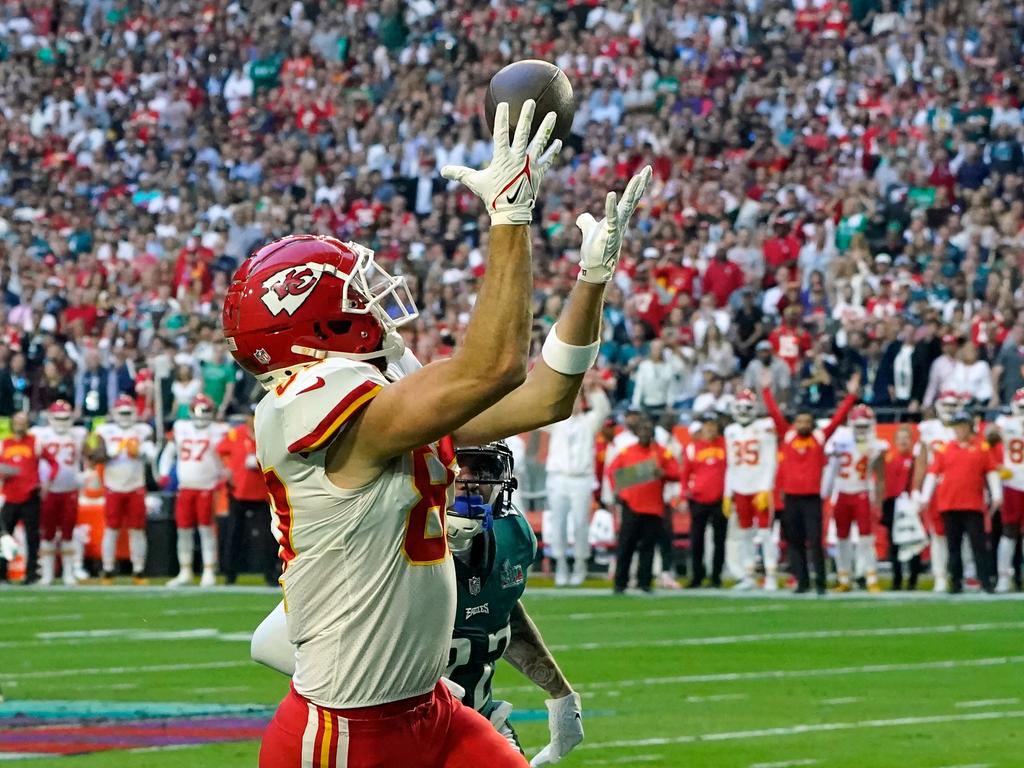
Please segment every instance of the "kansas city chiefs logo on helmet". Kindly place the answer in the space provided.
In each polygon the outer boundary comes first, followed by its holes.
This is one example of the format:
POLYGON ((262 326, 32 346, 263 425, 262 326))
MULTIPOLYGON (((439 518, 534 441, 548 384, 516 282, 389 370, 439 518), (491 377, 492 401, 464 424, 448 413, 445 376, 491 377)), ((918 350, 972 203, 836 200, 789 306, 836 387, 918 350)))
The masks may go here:
POLYGON ((283 312, 292 315, 301 307, 318 283, 325 270, 325 265, 316 263, 308 262, 303 265, 290 267, 274 274, 262 283, 264 291, 261 299, 273 315, 277 316, 283 312))

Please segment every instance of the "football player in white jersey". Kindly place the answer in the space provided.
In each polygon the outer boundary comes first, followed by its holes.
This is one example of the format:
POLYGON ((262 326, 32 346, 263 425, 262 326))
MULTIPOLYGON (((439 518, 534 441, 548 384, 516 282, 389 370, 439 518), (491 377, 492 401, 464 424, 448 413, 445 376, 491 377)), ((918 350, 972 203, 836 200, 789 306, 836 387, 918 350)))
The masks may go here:
POLYGON ((998 579, 996 586, 996 593, 1005 593, 1010 591, 1013 572, 1013 557, 1017 542, 1021 536, 1021 527, 1024 520, 1024 388, 1016 391, 1011 402, 1011 414, 998 416, 994 426, 1002 442, 1003 492, 1003 502, 1001 510, 1002 531, 996 553, 998 579))
MULTIPOLYGON (((958 394, 950 390, 940 392, 935 402, 935 418, 923 420, 918 426, 919 440, 916 447, 916 458, 914 486, 916 493, 914 498, 919 500, 925 476, 934 456, 935 452, 957 437, 951 421, 953 416, 961 407, 961 400, 958 394)), ((941 516, 933 510, 934 499, 928 506, 924 515, 926 525, 931 535, 930 560, 934 581, 933 592, 948 592, 948 575, 947 571, 948 551, 944 526, 941 516)))
POLYGON ((853 544, 850 539, 852 526, 855 522, 858 529, 857 556, 864 565, 868 592, 881 592, 877 577, 877 557, 875 549, 874 525, 884 493, 884 457, 889 444, 877 437, 874 413, 867 405, 858 405, 851 410, 847 425, 839 428, 826 445, 826 452, 830 458, 831 494, 838 541, 837 558, 838 592, 851 591, 851 576, 854 560, 853 544))
POLYGON ((116 561, 116 549, 120 528, 127 527, 129 531, 129 549, 133 571, 133 583, 140 585, 146 584, 145 569, 147 542, 145 528, 145 464, 154 459, 156 451, 152 428, 147 424, 138 422, 135 402, 127 394, 117 397, 112 410, 113 420, 99 425, 95 431, 97 442, 92 459, 103 464, 103 478, 105 505, 105 527, 101 548, 103 573, 102 584, 113 584, 116 561))
POLYGON ((62 566, 62 582, 69 587, 77 584, 74 566, 77 545, 73 535, 78 513, 78 497, 81 481, 83 448, 87 433, 85 428, 72 425, 72 407, 65 400, 57 400, 47 410, 47 425, 32 428, 37 451, 52 458, 57 468, 55 475, 48 462, 40 462, 40 476, 42 493, 40 515, 41 542, 40 547, 41 585, 48 585, 53 582, 56 570, 56 557, 59 541, 62 566))
POLYGON ((727 445, 727 465, 725 487, 725 502, 736 511, 744 576, 736 585, 736 589, 750 589, 756 586, 754 575, 756 556, 756 540, 759 530, 766 576, 764 586, 767 591, 777 591, 777 567, 778 553, 772 534, 772 489, 774 484, 777 459, 777 441, 773 421, 768 418, 756 418, 757 399, 750 389, 739 392, 732 404, 731 410, 734 421, 725 428, 724 435, 727 445))
POLYGON ((200 582, 201 587, 216 586, 217 546, 213 515, 213 492, 224 479, 224 466, 216 449, 227 432, 227 425, 213 422, 217 407, 207 395, 200 393, 192 401, 189 408, 190 420, 176 420, 172 432, 172 439, 167 442, 160 456, 158 472, 164 485, 176 463, 178 485, 175 509, 179 573, 166 584, 171 588, 193 583, 193 556, 196 530, 198 530, 204 570, 200 582))
POLYGON ((596 358, 603 293, 618 260, 624 229, 651 175, 647 167, 629 183, 620 205, 610 193, 604 222, 585 214, 577 221, 584 234, 579 280, 533 369, 526 375, 531 319, 532 271, 530 253, 532 210, 539 186, 559 147, 557 140, 545 153, 555 116, 547 115, 530 141, 534 102, 525 102, 510 146, 507 103, 497 106, 493 158, 485 171, 445 167, 441 174, 465 185, 485 202, 491 221, 488 265, 463 342, 450 359, 435 362, 395 381, 386 376, 387 364, 403 354, 397 326, 415 318, 415 307, 405 282, 386 273, 366 247, 325 237, 294 236, 263 246, 238 269, 224 299, 224 331, 234 358, 270 391, 255 413, 257 455, 267 481, 284 569, 281 579, 290 642, 296 647, 292 686, 263 737, 259 766, 433 767, 466 765, 523 766, 526 762, 479 714, 455 700, 440 680, 446 666, 455 609, 454 567, 445 536, 444 516, 455 478, 454 445, 480 445, 568 417, 584 374, 596 358))

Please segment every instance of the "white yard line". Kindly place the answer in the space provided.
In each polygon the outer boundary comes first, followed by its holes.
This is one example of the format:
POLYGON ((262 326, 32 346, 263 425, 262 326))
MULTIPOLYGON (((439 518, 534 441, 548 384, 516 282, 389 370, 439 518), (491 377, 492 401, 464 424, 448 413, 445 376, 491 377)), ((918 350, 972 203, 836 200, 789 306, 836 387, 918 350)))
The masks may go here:
POLYGON ((864 699, 861 697, 837 697, 839 698, 834 698, 822 700, 821 704, 829 706, 833 706, 844 705, 862 702, 864 699))
POLYGON ((247 660, 230 660, 218 662, 111 667, 100 667, 22 672, 0 671, 0 680, 14 679, 15 680, 72 677, 90 675, 102 675, 156 673, 182 671, 200 669, 209 669, 213 670, 247 666, 251 666, 254 662, 247 660))
POLYGON ((711 646, 796 640, 831 639, 857 637, 877 637, 969 633, 1002 630, 1024 629, 1024 621, 1010 622, 997 622, 897 627, 801 631, 687 638, 674 638, 658 640, 630 640, 548 645, 551 651, 599 650, 621 648, 711 646))
POLYGON ((1024 718, 1024 710, 926 716, 827 723, 809 723, 789 726, 740 731, 716 732, 684 736, 598 742, 584 742, 576 750, 628 748, 714 742, 749 740, 761 738, 853 730, 865 730, 974 721, 1013 719, 1024 718))
POLYGON ((687 703, 708 703, 730 701, 745 700, 750 697, 746 694, 717 694, 704 696, 696 695, 686 696, 684 700, 687 703))
POLYGON ((960 708, 982 708, 994 706, 999 706, 1014 705, 1019 703, 1019 698, 1002 698, 1000 699, 991 699, 967 701, 963 701, 955 703, 955 707, 960 708))
POLYGON ((725 615, 771 613, 789 610, 791 606, 780 604, 766 604, 760 605, 711 608, 684 609, 680 607, 665 609, 636 610, 630 611, 586 612, 563 614, 544 614, 544 621, 548 622, 561 619, 576 621, 580 620, 647 617, 674 617, 679 618, 704 615, 725 615))
POLYGON ((757 763, 753 764, 748 768, 795 768, 799 766, 808 766, 817 765, 821 762, 816 759, 798 759, 789 761, 757 763))
POLYGON ((662 755, 650 754, 643 755, 635 755, 609 759, 599 759, 585 760, 583 764, 592 766, 615 765, 631 765, 637 763, 654 762, 663 760, 662 755))
MULTIPOLYGON (((839 676, 852 676, 864 674, 884 674, 893 672, 960 669, 1024 664, 1024 656, 992 657, 972 659, 953 659, 914 663, 901 663, 802 669, 780 669, 753 671, 727 672, 600 681, 575 685, 584 692, 615 690, 624 688, 701 683, 737 682, 759 680, 792 679, 839 676)), ((530 693, 536 690, 535 686, 502 687, 502 693, 530 693)))

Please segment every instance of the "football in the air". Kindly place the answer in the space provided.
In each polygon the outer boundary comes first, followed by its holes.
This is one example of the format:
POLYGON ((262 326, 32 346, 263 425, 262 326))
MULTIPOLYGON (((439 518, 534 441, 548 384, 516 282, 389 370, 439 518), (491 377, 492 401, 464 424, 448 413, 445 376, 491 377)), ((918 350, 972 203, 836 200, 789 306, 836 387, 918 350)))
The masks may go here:
POLYGON ((547 112, 554 112, 558 115, 551 138, 565 141, 569 134, 575 111, 575 104, 572 86, 568 78, 560 68, 548 62, 532 59, 515 62, 506 66, 493 76, 488 87, 485 100, 484 113, 487 126, 492 133, 497 104, 504 101, 509 103, 510 140, 514 132, 522 105, 527 100, 532 98, 536 103, 535 115, 531 130, 531 139, 547 112))

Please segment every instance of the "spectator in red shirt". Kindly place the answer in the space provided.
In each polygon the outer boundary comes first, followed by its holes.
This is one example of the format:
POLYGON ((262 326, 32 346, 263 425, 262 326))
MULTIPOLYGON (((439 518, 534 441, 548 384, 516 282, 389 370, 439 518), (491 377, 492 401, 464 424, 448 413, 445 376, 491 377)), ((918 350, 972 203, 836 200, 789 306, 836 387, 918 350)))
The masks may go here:
POLYGON ((962 539, 965 533, 969 538, 976 564, 979 581, 986 592, 994 592, 994 587, 985 536, 985 515, 993 513, 1002 504, 1002 487, 995 453, 988 444, 974 434, 972 414, 962 409, 952 417, 956 438, 937 451, 925 481, 921 497, 922 504, 927 504, 934 494, 937 509, 945 525, 952 593, 960 593, 963 589, 962 539))
POLYGON ((816 587, 818 594, 825 594, 826 578, 822 537, 822 473, 826 466, 825 443, 843 422, 855 402, 860 385, 860 375, 857 371, 850 377, 847 387, 848 394, 825 429, 816 429, 813 414, 808 411, 799 412, 791 425, 779 409, 771 390, 772 378, 770 372, 764 371, 760 383, 765 406, 775 425, 779 441, 780 460, 777 473, 776 484, 783 494, 782 529, 788 548, 791 565, 790 570, 797 579, 797 594, 809 591, 809 574, 807 564, 808 548, 816 575, 816 587))
POLYGON ((704 294, 709 294, 715 297, 716 307, 727 307, 730 298, 734 292, 743 286, 744 278, 742 268, 727 259, 725 248, 719 247, 715 256, 708 265, 704 274, 702 286, 704 294))
POLYGON ((627 447, 615 456, 607 470, 609 482, 621 511, 621 521, 614 590, 617 595, 623 593, 628 583, 634 553, 639 551, 637 582, 642 591, 651 592, 654 547, 662 534, 664 523, 664 481, 680 479, 679 468, 669 449, 654 443, 654 426, 649 416, 640 413, 633 430, 638 442, 627 447))
POLYGON ((705 533, 708 524, 712 525, 714 550, 711 574, 711 586, 718 589, 721 585, 721 577, 725 556, 725 545, 728 523, 723 511, 726 465, 726 445, 716 416, 712 413, 703 416, 700 431, 696 439, 685 447, 684 460, 680 481, 691 515, 691 531, 690 535, 693 564, 693 576, 687 588, 699 588, 705 579, 704 553, 705 533))
MULTIPOLYGON (((3 477, 3 506, 0 512, 0 534, 13 535, 15 527, 19 522, 23 524, 27 546, 24 585, 30 585, 39 580, 38 570, 40 493, 39 461, 47 461, 51 466, 51 472, 55 475, 58 468, 52 456, 37 456, 34 435, 28 433, 29 424, 27 412, 17 412, 11 418, 12 435, 0 441, 0 473, 3 477)), ((0 582, 7 582, 7 560, 0 560, 0 582)))
POLYGON ((247 517, 253 515, 259 533, 261 546, 257 552, 266 582, 269 586, 278 586, 278 566, 277 545, 271 534, 271 523, 267 488, 263 473, 257 461, 254 428, 254 417, 255 405, 253 405, 244 422, 230 430, 216 448, 228 472, 229 508, 228 531, 226 537, 224 561, 225 584, 235 584, 241 564, 247 517))
MULTIPOLYGON (((909 493, 912 488, 914 458, 912 434, 909 426, 903 426, 895 433, 893 447, 885 454, 885 490, 882 515, 882 521, 888 531, 889 545, 889 558, 893 572, 892 591, 901 591, 903 584, 903 565, 898 556, 898 548, 892 544, 892 539, 896 500, 902 494, 909 493)), ((921 559, 919 553, 911 559, 909 566, 910 570, 907 585, 908 590, 915 591, 921 568, 921 559)))
POLYGON ((795 374, 798 370, 804 356, 811 348, 812 340, 808 331, 799 326, 801 311, 799 306, 787 306, 783 316, 783 324, 773 330, 768 337, 776 357, 780 358, 789 366, 791 373, 795 374))
POLYGON ((775 271, 782 266, 795 265, 798 259, 801 244, 799 240, 790 230, 790 226, 785 220, 777 220, 774 224, 774 235, 764 241, 763 248, 766 266, 765 286, 769 287, 773 284, 775 271))

